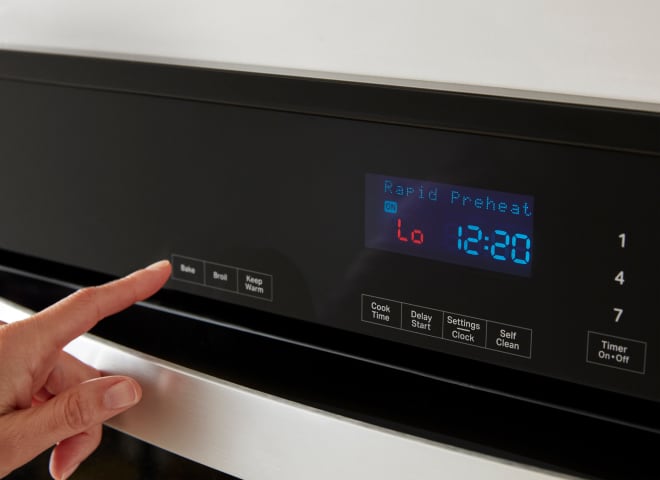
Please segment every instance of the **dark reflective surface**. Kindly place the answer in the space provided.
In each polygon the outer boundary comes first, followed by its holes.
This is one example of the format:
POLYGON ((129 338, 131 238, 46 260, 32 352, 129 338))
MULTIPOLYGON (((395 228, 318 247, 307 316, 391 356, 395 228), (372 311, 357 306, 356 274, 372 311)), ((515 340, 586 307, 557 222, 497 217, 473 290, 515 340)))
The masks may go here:
MULTIPOLYGON (((73 480, 104 480, 108 479, 137 480, 157 479, 162 480, 187 479, 210 480, 231 480, 236 478, 206 467, 170 453, 112 429, 106 427, 101 445, 91 457, 81 465, 71 478, 73 480)), ((13 480, 30 480, 51 479, 48 469, 50 451, 47 451, 28 464, 9 475, 6 479, 13 480)))

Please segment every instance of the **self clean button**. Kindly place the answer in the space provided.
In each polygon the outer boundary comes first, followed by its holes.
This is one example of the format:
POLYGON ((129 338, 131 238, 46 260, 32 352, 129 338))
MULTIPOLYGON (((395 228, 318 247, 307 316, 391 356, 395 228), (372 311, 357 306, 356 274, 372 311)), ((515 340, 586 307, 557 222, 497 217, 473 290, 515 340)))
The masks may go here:
POLYGON ((489 321, 487 335, 487 349, 496 350, 506 353, 527 357, 531 357, 532 330, 516 326, 489 321))

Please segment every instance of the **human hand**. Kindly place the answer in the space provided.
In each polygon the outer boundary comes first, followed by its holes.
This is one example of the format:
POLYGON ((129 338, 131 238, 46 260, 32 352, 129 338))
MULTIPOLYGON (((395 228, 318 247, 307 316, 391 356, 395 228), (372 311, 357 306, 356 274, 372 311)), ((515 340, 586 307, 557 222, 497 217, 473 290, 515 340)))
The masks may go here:
POLYGON ((152 295, 162 287, 171 274, 171 265, 166 261, 161 261, 125 277, 98 287, 84 288, 25 320, 0 326, 0 479, 53 445, 50 464, 51 475, 58 480, 63 480, 71 476, 80 463, 92 453, 100 443, 103 422, 138 403, 142 394, 139 384, 131 378, 122 376, 101 376, 100 372, 62 351, 67 343, 91 329, 98 321, 152 295))

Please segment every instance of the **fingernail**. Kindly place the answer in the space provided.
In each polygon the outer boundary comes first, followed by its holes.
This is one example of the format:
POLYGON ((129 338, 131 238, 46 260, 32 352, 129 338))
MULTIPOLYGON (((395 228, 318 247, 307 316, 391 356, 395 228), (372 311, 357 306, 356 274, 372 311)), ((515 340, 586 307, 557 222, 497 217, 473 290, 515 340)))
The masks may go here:
POLYGON ((131 406, 137 403, 138 397, 135 387, 130 381, 125 380, 115 384, 106 391, 104 397, 104 406, 109 409, 119 409, 131 406))
POLYGON ((161 269, 167 265, 169 264, 169 260, 160 260, 146 267, 146 270, 156 270, 161 269))
POLYGON ((75 465, 65 472, 58 478, 61 480, 66 480, 76 471, 80 464, 77 464, 75 465))

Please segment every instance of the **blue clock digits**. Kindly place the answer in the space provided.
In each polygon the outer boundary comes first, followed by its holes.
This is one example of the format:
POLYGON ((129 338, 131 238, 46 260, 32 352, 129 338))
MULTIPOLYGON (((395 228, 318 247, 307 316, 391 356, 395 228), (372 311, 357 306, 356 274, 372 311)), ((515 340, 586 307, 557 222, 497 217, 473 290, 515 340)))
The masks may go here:
POLYGON ((490 236, 484 236, 482 229, 478 226, 469 224, 465 228, 460 224, 457 229, 457 248, 466 254, 475 256, 480 255, 480 250, 479 243, 485 240, 498 238, 498 241, 494 241, 490 246, 486 244, 483 249, 490 254, 493 260, 500 261, 511 261, 516 264, 523 265, 529 264, 531 257, 531 239, 527 234, 515 233, 512 238, 507 231, 500 229, 495 229, 490 236))

